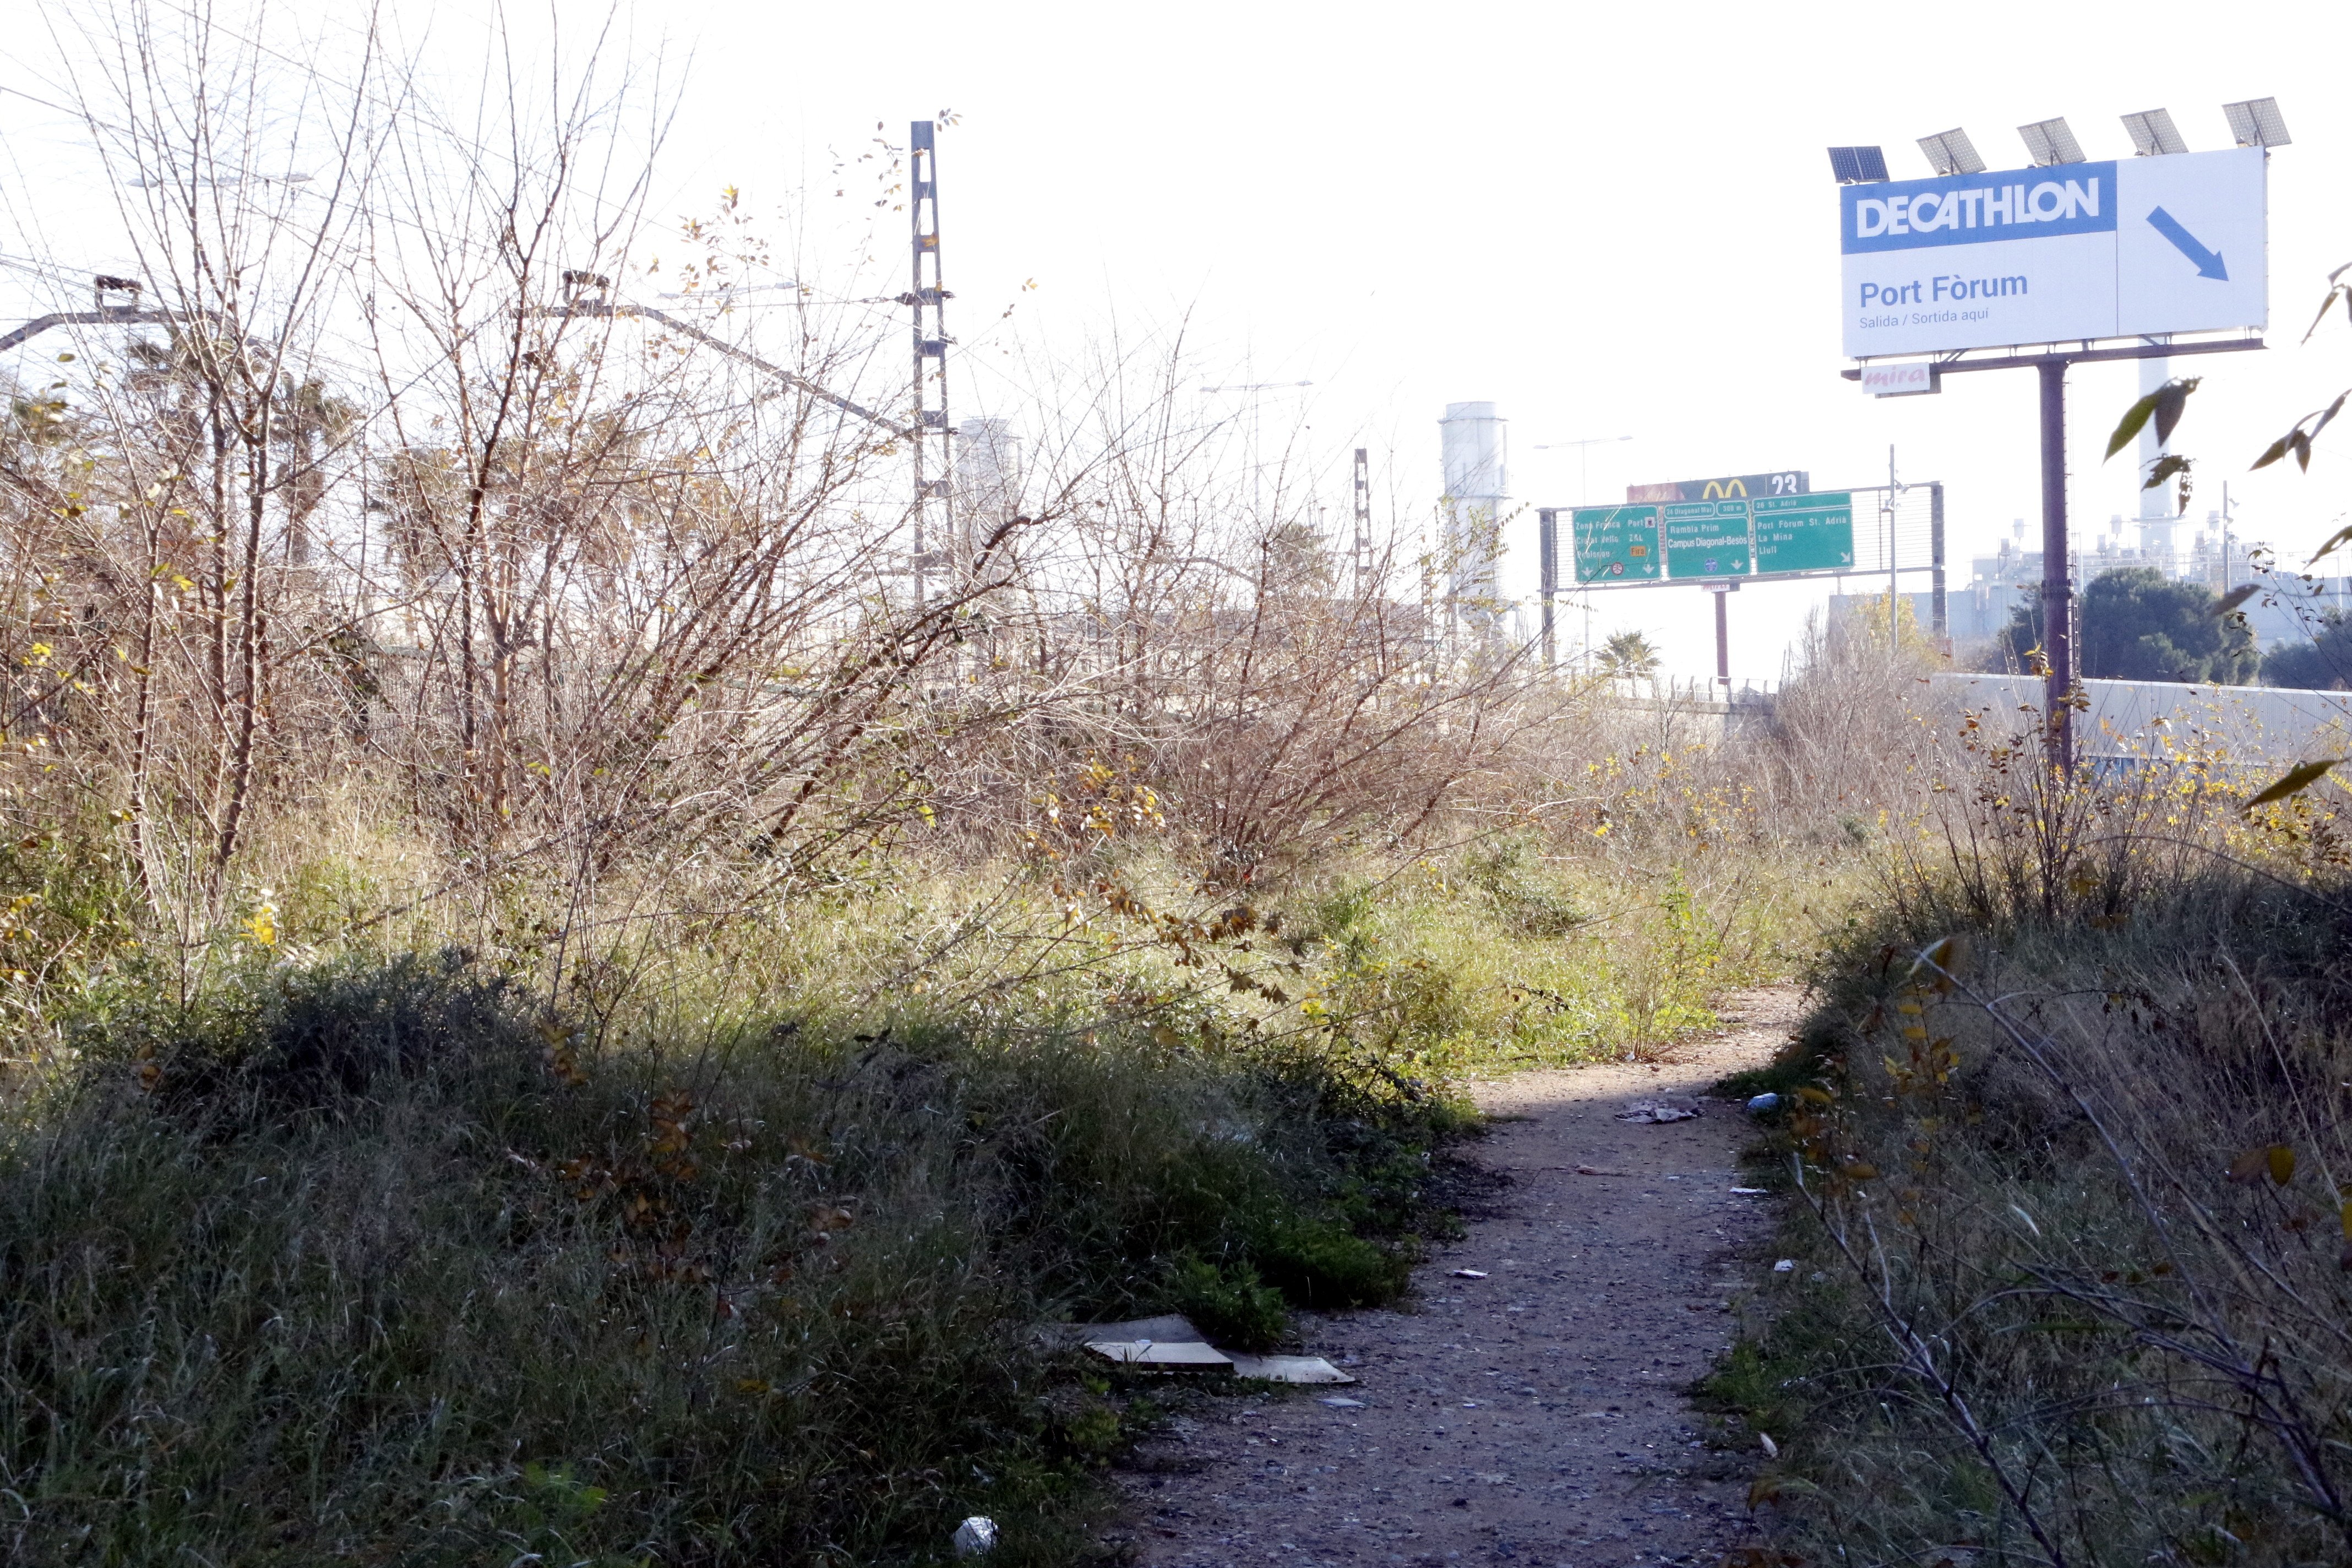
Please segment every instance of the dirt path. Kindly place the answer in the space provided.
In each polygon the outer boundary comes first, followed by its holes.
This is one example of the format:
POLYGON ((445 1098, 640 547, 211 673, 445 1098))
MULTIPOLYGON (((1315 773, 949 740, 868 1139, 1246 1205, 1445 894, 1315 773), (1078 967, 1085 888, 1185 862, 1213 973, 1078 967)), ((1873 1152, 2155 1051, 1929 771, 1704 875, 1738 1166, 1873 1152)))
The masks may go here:
POLYGON ((1771 989, 1738 997, 1726 1035, 1685 1048, 1662 1068, 1603 1067, 1530 1073, 1475 1086, 1479 1105, 1502 1121, 1477 1157, 1511 1179, 1487 1216, 1415 1272, 1416 1310, 1341 1314, 1305 1323, 1306 1348, 1345 1366, 1360 1383, 1260 1401, 1219 1400, 1145 1447, 1127 1478, 1139 1562, 1161 1568, 1217 1568, 1267 1562, 1296 1565, 1537 1563, 1580 1568, 1634 1563, 1709 1563, 1743 1539, 1748 1459, 1705 1448, 1681 1391, 1729 1343, 1728 1292, 1751 1288, 1734 1250, 1763 1240, 1771 1221, 1761 1199, 1732 1194, 1748 1128, 1737 1108, 1709 1100, 1696 1120, 1636 1125, 1615 1118, 1640 1100, 1696 1095, 1725 1072, 1762 1063, 1796 1022, 1796 993, 1771 989))

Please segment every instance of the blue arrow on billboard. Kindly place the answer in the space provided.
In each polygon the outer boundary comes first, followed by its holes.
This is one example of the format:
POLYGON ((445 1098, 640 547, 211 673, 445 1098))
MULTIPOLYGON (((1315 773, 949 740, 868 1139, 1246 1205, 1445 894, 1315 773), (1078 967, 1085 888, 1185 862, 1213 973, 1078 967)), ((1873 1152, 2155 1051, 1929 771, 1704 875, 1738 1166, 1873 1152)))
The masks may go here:
POLYGON ((2207 248, 2163 207, 2158 206, 2149 215, 2147 221, 2193 263, 2200 275, 2209 279, 2226 281, 2228 277, 2221 255, 2207 248))

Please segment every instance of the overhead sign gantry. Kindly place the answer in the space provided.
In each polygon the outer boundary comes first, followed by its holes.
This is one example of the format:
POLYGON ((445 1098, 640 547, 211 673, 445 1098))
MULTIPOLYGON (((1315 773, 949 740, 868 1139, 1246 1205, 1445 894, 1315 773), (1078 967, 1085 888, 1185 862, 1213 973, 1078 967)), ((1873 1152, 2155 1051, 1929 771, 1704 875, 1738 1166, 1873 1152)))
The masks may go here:
POLYGON ((1542 640, 1547 668, 1552 663, 1560 521, 1570 523, 1574 585, 1588 590, 1695 584, 1715 594, 1717 682, 1729 687, 1727 596, 1747 583, 1887 574, 1890 593, 1899 572, 1931 572, 1934 636, 1944 635, 1943 486, 1937 482, 1813 493, 1802 470, 1630 487, 1623 505, 1538 509, 1542 640), (1898 562, 1895 540, 1895 499, 1905 490, 1920 490, 1928 497, 1927 547, 1920 560, 1898 562), (1856 497, 1877 529, 1867 563, 1856 548, 1856 497))

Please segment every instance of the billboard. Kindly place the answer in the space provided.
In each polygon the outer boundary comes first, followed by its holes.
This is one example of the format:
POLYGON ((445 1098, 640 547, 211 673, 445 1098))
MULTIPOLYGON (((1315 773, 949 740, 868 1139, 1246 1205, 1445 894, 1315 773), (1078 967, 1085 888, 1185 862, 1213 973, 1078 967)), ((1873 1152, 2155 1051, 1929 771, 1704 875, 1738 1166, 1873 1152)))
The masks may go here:
POLYGON ((1795 494, 1575 509, 1571 512, 1576 581, 1580 584, 1731 578, 1791 573, 1843 573, 1855 569, 1852 492, 1795 494))
POLYGON ((1851 358, 2189 331, 2264 328, 2267 324, 2266 164, 2263 148, 2222 151, 1841 186, 1842 315, 1844 352, 1851 358))
POLYGON ((1628 486, 1626 500, 1634 503, 1695 502, 1719 499, 1804 493, 1810 489, 1808 473, 1794 470, 1771 473, 1725 476, 1713 479, 1628 486))

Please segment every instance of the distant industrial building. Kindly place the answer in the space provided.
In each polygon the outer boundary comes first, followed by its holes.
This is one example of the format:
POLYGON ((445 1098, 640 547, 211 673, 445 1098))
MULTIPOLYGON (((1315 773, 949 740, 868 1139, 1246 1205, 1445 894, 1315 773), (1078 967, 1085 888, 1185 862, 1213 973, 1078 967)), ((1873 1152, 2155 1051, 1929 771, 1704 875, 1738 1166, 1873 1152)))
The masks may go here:
MULTIPOLYGON (((2218 594, 2259 581, 2265 590, 2242 607, 2262 650, 2309 638, 2322 611, 2335 609, 2352 614, 2352 577, 2330 577, 2306 582, 2292 572, 2264 570, 2265 550, 2225 531, 2222 514, 2215 509, 2184 542, 2179 536, 2190 524, 2187 517, 2111 518, 2106 531, 2094 541, 2079 540, 2071 553, 2078 595, 2090 581, 2114 569, 2149 568, 2168 578, 2201 584, 2218 594), (2127 527, 2137 531, 2135 543, 2123 542, 2127 527)), ((2030 527, 2020 519, 1995 553, 1972 557, 1968 583, 1952 584, 1948 593, 1948 634, 1954 653, 1964 658, 1971 648, 1988 643, 2009 623, 2014 608, 2039 598, 2043 553, 2022 547, 2030 527)), ((1833 595, 1831 604, 1832 619, 1885 603, 1885 593, 1833 595)), ((1932 622, 1929 593, 1906 594, 1916 625, 1924 629, 1932 622)))

